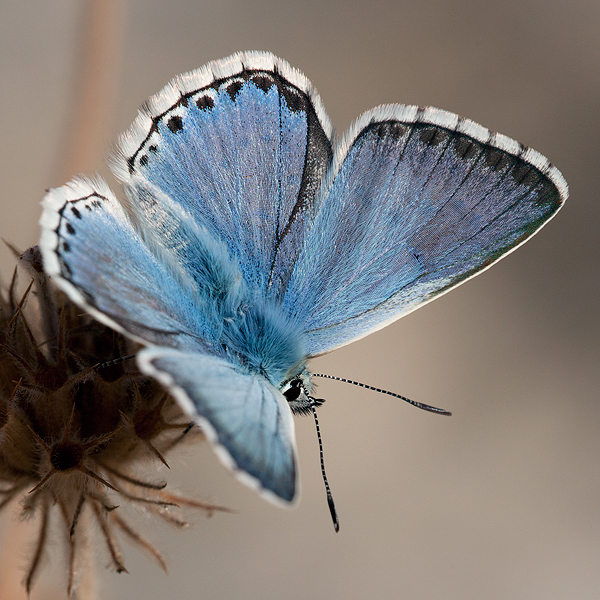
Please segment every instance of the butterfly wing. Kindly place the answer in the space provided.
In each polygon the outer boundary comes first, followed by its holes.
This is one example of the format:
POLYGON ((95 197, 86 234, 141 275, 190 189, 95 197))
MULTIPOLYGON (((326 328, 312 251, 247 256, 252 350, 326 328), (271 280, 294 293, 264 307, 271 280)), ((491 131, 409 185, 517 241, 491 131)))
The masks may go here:
MULTIPOLYGON (((121 139, 113 164, 113 171, 124 182, 131 209, 144 228, 175 249, 187 248, 186 231, 181 226, 181 215, 187 215, 215 239, 223 240, 231 256, 238 261, 245 281, 262 295, 278 294, 287 284, 299 250, 318 186, 332 159, 331 141, 332 127, 316 92, 307 79, 284 61, 268 53, 244 52, 209 64, 198 70, 178 77, 147 102, 133 126, 121 139), (179 235, 173 236, 173 229, 179 229, 179 235)), ((195 265, 185 251, 178 253, 182 266, 193 273, 195 265)))
POLYGON ((315 218, 298 259, 284 302, 287 310, 305 323, 309 356, 325 353, 381 328, 484 270, 530 237, 555 214, 567 197, 567 186, 561 174, 539 153, 456 115, 439 110, 396 105, 373 109, 359 119, 338 149, 315 218))
POLYGON ((139 352, 138 361, 141 370, 161 382, 178 401, 180 405, 208 436, 221 460, 245 483, 276 503, 295 501, 298 497, 297 468, 293 416, 283 395, 261 377, 244 373, 227 361, 195 353, 186 353, 169 348, 153 347, 139 352))
POLYGON ((68 296, 100 321, 145 343, 162 344, 168 342, 183 348, 204 349, 203 340, 211 330, 211 326, 195 301, 191 283, 166 260, 162 260, 154 254, 131 224, 121 205, 103 182, 78 179, 65 186, 49 191, 44 200, 44 209, 40 222, 42 229, 40 245, 46 272, 55 279, 68 296))

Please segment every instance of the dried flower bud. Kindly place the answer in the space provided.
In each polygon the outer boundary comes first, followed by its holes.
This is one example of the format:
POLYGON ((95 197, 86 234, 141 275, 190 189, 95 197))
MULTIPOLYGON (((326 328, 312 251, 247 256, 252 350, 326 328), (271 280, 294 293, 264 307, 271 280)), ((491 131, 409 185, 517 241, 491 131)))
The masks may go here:
POLYGON ((25 580, 28 592, 39 567, 48 533, 49 512, 56 506, 62 515, 69 549, 69 595, 74 589, 78 547, 84 542, 85 531, 78 524, 84 510, 89 511, 104 537, 115 569, 126 571, 114 532, 119 531, 152 553, 165 570, 167 566, 157 550, 126 522, 114 502, 116 498, 144 504, 152 512, 176 525, 185 525, 184 521, 170 510, 174 506, 186 505, 211 511, 221 508, 167 492, 165 482, 147 482, 134 475, 144 464, 157 459, 166 464, 165 454, 182 441, 202 439, 202 434, 185 417, 175 402, 155 381, 139 372, 131 358, 138 348, 134 343, 85 314, 52 285, 43 270, 39 251, 36 246, 22 253, 8 292, 0 297, 0 509, 22 496, 22 513, 40 516, 40 532, 25 580), (17 272, 23 268, 33 279, 22 296, 17 298, 17 272), (37 313, 25 308, 37 296, 37 313))

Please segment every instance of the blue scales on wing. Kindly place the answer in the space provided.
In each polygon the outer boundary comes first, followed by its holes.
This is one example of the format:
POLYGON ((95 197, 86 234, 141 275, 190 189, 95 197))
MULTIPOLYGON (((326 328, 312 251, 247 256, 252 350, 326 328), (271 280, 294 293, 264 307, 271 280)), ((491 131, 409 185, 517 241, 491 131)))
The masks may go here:
POLYGON ((316 93, 306 78, 284 62, 266 53, 246 53, 218 63, 212 63, 197 72, 179 77, 147 103, 138 123, 121 140, 113 169, 122 180, 133 211, 148 232, 153 230, 160 239, 176 248, 183 267, 194 277, 198 258, 193 246, 193 239, 182 225, 187 217, 206 229, 213 238, 223 241, 230 254, 238 263, 247 284, 262 295, 278 297, 287 284, 303 238, 318 186, 331 161, 331 126, 316 93))
POLYGON ((79 178, 60 188, 49 191, 44 201, 41 246, 46 272, 57 280, 67 294, 101 321, 146 343, 160 344, 169 343, 184 348, 204 349, 208 322, 206 313, 200 310, 191 291, 191 283, 147 247, 138 232, 134 229, 121 205, 103 182, 79 178))
POLYGON ((444 111, 397 105, 372 110, 361 117, 338 150, 312 226, 307 235, 284 301, 287 310, 304 323, 309 356, 321 354, 374 332, 486 268, 526 240, 557 212, 566 197, 566 185, 559 172, 542 156, 508 139, 444 111))
POLYGON ((190 414, 195 414, 196 420, 213 444, 221 459, 252 487, 268 495, 270 500, 290 502, 297 498, 297 473, 293 416, 282 393, 267 382, 261 377, 242 373, 227 361, 194 353, 186 353, 168 348, 154 347, 143 350, 139 355, 138 362, 142 371, 154 377, 163 383, 190 414))

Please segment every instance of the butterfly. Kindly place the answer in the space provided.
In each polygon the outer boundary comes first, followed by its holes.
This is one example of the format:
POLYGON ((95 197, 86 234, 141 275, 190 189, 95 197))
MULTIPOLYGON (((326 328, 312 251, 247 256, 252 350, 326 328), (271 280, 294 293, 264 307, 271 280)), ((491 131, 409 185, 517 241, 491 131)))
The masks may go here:
POLYGON ((452 113, 432 108, 392 104, 368 110, 338 140, 317 92, 305 76, 281 59, 267 52, 241 52, 177 77, 144 104, 130 129, 120 137, 110 165, 125 190, 120 202, 103 180, 80 177, 46 194, 43 203, 40 247, 46 271, 67 295, 97 319, 145 346, 136 357, 140 370, 161 382, 190 417, 203 429, 221 460, 244 482, 273 502, 288 505, 298 501, 299 487, 293 413, 305 413, 315 402, 308 361, 372 333, 473 277, 522 244, 554 216, 569 195, 563 175, 536 151, 452 113))

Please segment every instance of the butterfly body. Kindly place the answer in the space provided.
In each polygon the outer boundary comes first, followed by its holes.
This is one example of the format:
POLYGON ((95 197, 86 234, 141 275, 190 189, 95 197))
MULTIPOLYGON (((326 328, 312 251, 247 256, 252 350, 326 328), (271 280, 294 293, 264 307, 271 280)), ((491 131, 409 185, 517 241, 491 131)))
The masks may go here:
POLYGON ((146 103, 130 130, 121 137, 111 168, 124 185, 125 199, 120 203, 103 182, 80 178, 46 194, 40 244, 46 269, 69 296, 96 318, 148 346, 137 356, 140 369, 160 380, 207 433, 220 457, 241 479, 275 502, 291 503, 299 498, 292 412, 304 414, 314 400, 307 361, 375 331, 479 273, 524 242, 554 215, 568 195, 562 175, 540 154, 468 120, 437 109, 397 105, 383 106, 364 113, 341 140, 337 140, 317 93, 303 75, 269 53, 240 53, 177 78, 146 103))

